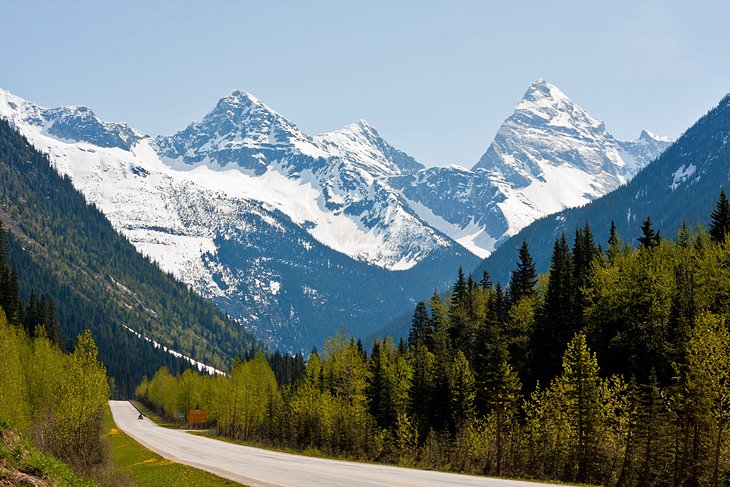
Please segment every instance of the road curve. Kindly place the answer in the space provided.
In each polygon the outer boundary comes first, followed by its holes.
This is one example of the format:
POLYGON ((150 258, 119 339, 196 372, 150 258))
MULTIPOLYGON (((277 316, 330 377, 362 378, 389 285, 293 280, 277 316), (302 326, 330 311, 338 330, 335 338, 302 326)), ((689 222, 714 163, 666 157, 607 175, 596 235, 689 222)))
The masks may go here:
POLYGON ((138 420, 138 412, 132 404, 126 401, 109 401, 114 420, 121 430, 149 449, 170 460, 211 472, 219 476, 255 487, 294 486, 336 487, 407 486, 411 487, 442 486, 535 487, 547 484, 471 476, 382 465, 316 458, 238 445, 187 433, 183 431, 160 427, 148 419, 138 420))

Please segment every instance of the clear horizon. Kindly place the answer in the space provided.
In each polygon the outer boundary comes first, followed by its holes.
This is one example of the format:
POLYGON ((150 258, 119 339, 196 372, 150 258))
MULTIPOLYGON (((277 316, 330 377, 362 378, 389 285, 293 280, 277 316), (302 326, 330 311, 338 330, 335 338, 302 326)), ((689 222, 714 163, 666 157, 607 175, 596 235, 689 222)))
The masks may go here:
POLYGON ((0 87, 43 106, 86 105, 107 121, 124 121, 150 135, 174 133, 208 112, 219 99, 236 88, 251 93, 313 136, 366 118, 387 141, 428 166, 454 164, 470 167, 475 164, 529 85, 540 77, 555 85, 587 112, 605 122, 610 133, 621 139, 635 139, 643 129, 675 138, 730 91, 730 33, 724 24, 730 16, 730 3, 706 1, 687 6, 677 2, 621 2, 601 6, 567 1, 546 11, 542 2, 527 2, 518 6, 475 2, 213 2, 208 4, 188 2, 4 2, 0 3, 9 20, 0 34, 5 69, 0 72, 0 87))

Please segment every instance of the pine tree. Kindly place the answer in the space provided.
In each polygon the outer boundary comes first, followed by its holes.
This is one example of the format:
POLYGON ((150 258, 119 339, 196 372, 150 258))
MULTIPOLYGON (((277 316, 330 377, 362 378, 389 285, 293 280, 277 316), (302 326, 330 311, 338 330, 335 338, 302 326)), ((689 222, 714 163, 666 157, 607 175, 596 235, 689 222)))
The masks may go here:
POLYGON ((538 314, 537 326, 531 340, 531 349, 533 353, 535 369, 533 373, 535 380, 545 384, 560 371, 562 352, 577 330, 574 308, 575 292, 575 284, 572 259, 564 232, 555 242, 549 275, 549 279, 544 302, 538 314))
POLYGON ((573 249, 573 266, 576 285, 578 289, 587 285, 594 260, 599 254, 594 241, 590 226, 587 222, 582 229, 577 229, 573 249))
POLYGON ((577 481, 583 483, 592 481, 591 476, 593 464, 595 460, 596 436, 601 422, 601 398, 602 382, 599 375, 599 370, 596 356, 589 349, 587 345, 585 335, 579 333, 571 341, 566 349, 563 361, 563 375, 561 379, 565 393, 568 407, 568 412, 577 436, 577 463, 578 468, 577 481))
POLYGON ((503 437, 505 433, 506 426, 510 421, 516 407, 521 386, 518 376, 510 364, 507 343, 497 325, 487 320, 483 327, 483 335, 481 339, 481 352, 478 363, 479 391, 478 395, 484 402, 488 412, 494 415, 496 426, 496 475, 501 475, 503 454, 503 437))
POLYGON ((710 235, 713 241, 720 243, 725 242, 728 232, 730 232, 730 203, 723 189, 721 191, 715 209, 711 215, 711 220, 709 230, 710 235))
POLYGON ((435 358, 425 345, 419 345, 415 350, 413 354, 413 383, 410 396, 411 412, 418 425, 421 436, 425 436, 433 423, 432 418, 434 409, 433 404, 436 400, 442 402, 442 398, 434 396, 434 390, 436 373, 435 369, 435 358))
POLYGON ((475 379, 467 359, 462 351, 458 351, 453 360, 448 378, 449 390, 450 407, 450 418, 449 427, 452 432, 457 431, 462 425, 466 423, 474 417, 476 392, 475 385, 475 379))
POLYGON ((431 322, 426 305, 423 301, 419 301, 414 311, 409 334, 408 345, 411 350, 415 350, 420 345, 425 343, 431 333, 431 322))
POLYGON ((463 268, 459 266, 457 280, 454 284, 452 293, 451 302, 452 307, 461 305, 466 299, 467 294, 469 290, 469 287, 464 275, 463 268))
POLYGON ((34 291, 31 291, 23 316, 23 327, 27 335, 32 337, 36 326, 40 324, 40 317, 38 311, 38 302, 34 291))
POLYGON ((653 248, 659 245, 661 238, 658 232, 655 232, 652 226, 652 221, 649 215, 643 222, 641 227, 642 235, 638 240, 642 248, 653 248))
POLYGON ((492 288, 492 283, 488 272, 485 270, 482 275, 481 282, 480 280, 480 285, 483 290, 487 290, 492 288))
POLYGON ((612 218, 611 222, 608 241, 607 240, 608 247, 606 251, 606 256, 608 260, 609 265, 612 265, 614 262, 616 257, 620 254, 622 242, 620 237, 617 232, 614 220, 612 218))
POLYGON ((49 303, 48 308, 47 314, 44 322, 47 336, 50 341, 55 345, 60 346, 61 342, 61 335, 60 326, 56 314, 56 306, 55 302, 52 298, 49 303))
POLYGON ((495 288, 495 292, 487 304, 487 313, 494 322, 502 325, 505 323, 507 316, 507 299, 500 282, 498 282, 495 288))
POLYGON ((689 230, 685 221, 682 222, 678 231, 677 238, 676 242, 679 247, 686 249, 690 247, 691 243, 691 236, 689 230))
POLYGON ((431 322, 430 327, 431 333, 428 340, 429 349, 437 356, 445 356, 450 353, 451 345, 451 340, 449 332, 448 310, 440 298, 435 290, 429 303, 431 311, 431 322))
POLYGON ((391 398, 391 379, 389 376, 389 358, 387 343, 382 343, 376 339, 373 344, 373 346, 370 356, 370 379, 367 384, 366 393, 368 400, 369 409, 379 426, 383 428, 388 428, 394 424, 395 417, 391 417, 390 413, 392 409, 391 398))
POLYGON ((528 246, 527 242, 523 241, 518 253, 518 260, 516 269, 512 272, 510 281, 508 295, 509 301, 512 305, 525 297, 534 297, 536 294, 537 274, 535 265, 528 246))

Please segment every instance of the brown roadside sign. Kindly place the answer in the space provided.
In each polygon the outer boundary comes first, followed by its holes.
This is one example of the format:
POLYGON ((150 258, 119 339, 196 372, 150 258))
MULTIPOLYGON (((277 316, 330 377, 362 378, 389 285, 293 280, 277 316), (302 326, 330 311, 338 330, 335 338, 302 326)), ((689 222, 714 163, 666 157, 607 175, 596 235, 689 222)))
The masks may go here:
POLYGON ((188 422, 192 424, 207 423, 207 409, 190 409, 188 413, 188 422))

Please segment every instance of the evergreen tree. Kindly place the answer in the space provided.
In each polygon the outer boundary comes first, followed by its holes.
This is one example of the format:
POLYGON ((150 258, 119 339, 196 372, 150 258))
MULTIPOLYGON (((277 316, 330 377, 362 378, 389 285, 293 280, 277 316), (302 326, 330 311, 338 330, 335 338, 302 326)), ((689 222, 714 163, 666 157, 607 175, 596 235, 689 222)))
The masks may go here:
POLYGON ((475 379, 467 359, 463 352, 459 350, 453 360, 449 375, 449 392, 450 406, 450 416, 449 426, 451 431, 455 432, 474 417, 476 392, 475 385, 475 379))
POLYGON ((577 324, 574 310, 575 292, 575 285, 572 259, 564 232, 555 242, 549 275, 549 279, 544 302, 538 314, 537 326, 532 336, 530 348, 533 354, 533 364, 535 368, 532 375, 534 383, 538 381, 544 384, 557 375, 560 369, 562 357, 562 351, 577 331, 577 324))
POLYGON ((60 346, 61 342, 61 332, 59 323, 56 314, 56 307, 55 300, 51 299, 49 303, 46 317, 44 321, 46 333, 49 340, 55 345, 60 346))
POLYGON ((518 260, 516 269, 512 272, 510 280, 508 295, 509 301, 512 305, 524 297, 534 297, 536 294, 537 274, 535 264, 529 250, 527 242, 523 241, 518 253, 518 260))
POLYGON ((431 322, 425 302, 419 301, 415 308, 409 333, 408 345, 411 350, 415 350, 420 344, 425 344, 431 332, 431 322))
POLYGON ((608 247, 606 251, 606 256, 608 260, 609 265, 612 265, 614 263, 615 259, 620 253, 622 244, 621 239, 617 232, 614 220, 612 218, 611 222, 608 241, 607 240, 608 247))
POLYGON ((467 295, 468 295, 473 292, 477 289, 477 284, 473 277, 474 276, 470 273, 467 278, 467 295))
POLYGON ((495 419, 496 463, 496 475, 500 475, 502 470, 503 450, 503 437, 515 411, 521 386, 518 376, 510 364, 507 343, 499 329, 494 323, 487 321, 483 328, 483 337, 481 341, 481 351, 478 374, 479 390, 477 396, 483 400, 488 412, 493 414, 495 419))
POLYGON ((463 268, 459 266, 457 280, 454 285, 453 288, 451 300, 451 306, 453 307, 461 305, 466 299, 467 294, 469 290, 469 287, 464 275, 463 268))
POLYGON ((435 372, 433 380, 433 392, 434 398, 442 398, 433 401, 431 415, 433 429, 442 430, 448 427, 451 417, 450 403, 442 399, 450 397, 450 386, 449 381, 452 357, 452 344, 449 330, 448 311, 435 291, 429 304, 431 309, 432 333, 429 348, 433 351, 435 372))
MULTIPOLYGON (((594 261, 599 254, 595 244, 590 226, 587 222, 582 229, 577 229, 573 249, 573 267, 576 290, 583 288, 588 284, 591 271, 594 261)), ((582 297, 578 295, 579 299, 579 305, 582 301, 582 297)))
POLYGON ((683 220, 678 231, 677 238, 676 242, 679 247, 685 249, 689 248, 691 244, 691 238, 689 230, 686 223, 683 220))
POLYGON ((576 455, 577 467, 577 481, 582 483, 591 482, 591 473, 594 466, 596 449, 596 440, 601 421, 601 402, 602 382, 599 376, 599 371, 596 356, 589 349, 587 345, 585 335, 577 334, 568 345, 563 362, 563 375, 561 379, 567 402, 569 416, 576 433, 577 443, 576 455))
POLYGON ((480 285, 483 290, 487 290, 492 288, 492 283, 488 272, 485 270, 482 275, 481 282, 480 280, 480 285))
POLYGON ((431 334, 428 341, 429 348, 438 356, 445 356, 449 354, 451 349, 451 340, 449 332, 448 310, 440 298, 435 290, 429 303, 431 311, 431 322, 430 326, 431 334))
POLYGON ((658 246, 661 240, 659 233, 654 230, 652 226, 652 221, 650 215, 643 222, 641 227, 642 235, 638 240, 642 248, 652 248, 658 246))
POLYGON ((390 358, 388 352, 386 343, 381 344, 380 340, 375 339, 370 356, 370 370, 371 378, 368 382, 366 389, 369 408, 378 425, 383 428, 387 428, 393 425, 396 418, 391 416, 392 407, 391 400, 391 386, 392 380, 389 376, 389 364, 390 358))
POLYGON ((415 350, 413 354, 413 383, 410 396, 411 412, 417 423, 421 437, 425 437, 430 427, 433 423, 432 418, 435 408, 433 403, 444 401, 439 397, 435 397, 434 392, 436 374, 435 367, 435 358, 425 345, 419 345, 415 350))
POLYGON ((709 232, 712 240, 718 243, 725 242, 726 237, 730 229, 730 203, 723 189, 721 191, 715 209, 711 214, 711 220, 709 228, 709 232))

